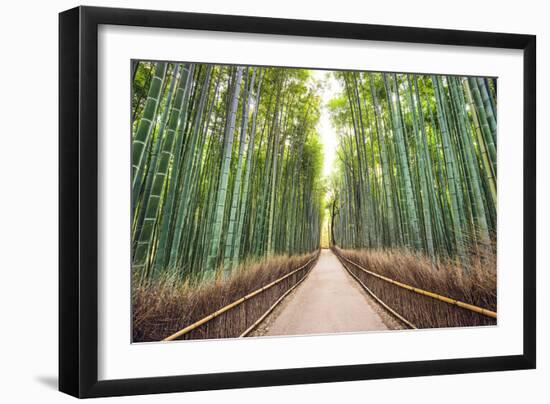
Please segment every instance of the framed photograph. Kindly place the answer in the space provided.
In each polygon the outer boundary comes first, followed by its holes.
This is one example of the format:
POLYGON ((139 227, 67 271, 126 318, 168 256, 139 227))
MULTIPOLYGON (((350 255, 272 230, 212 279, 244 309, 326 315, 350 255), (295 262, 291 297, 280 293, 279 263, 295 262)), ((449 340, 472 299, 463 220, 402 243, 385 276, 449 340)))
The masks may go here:
POLYGON ((60 13, 60 116, 60 264, 59 389, 78 398, 523 369, 535 368, 535 163, 536 37, 527 35, 142 10, 79 7, 60 13))

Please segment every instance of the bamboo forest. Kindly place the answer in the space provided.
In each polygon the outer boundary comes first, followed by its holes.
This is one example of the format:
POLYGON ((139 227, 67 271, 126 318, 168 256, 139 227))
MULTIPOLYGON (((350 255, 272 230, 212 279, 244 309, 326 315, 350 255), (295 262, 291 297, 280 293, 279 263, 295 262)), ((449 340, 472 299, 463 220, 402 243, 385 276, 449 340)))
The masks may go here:
MULTIPOLYGON (((334 271, 334 285, 344 296, 348 282, 355 282, 386 305, 388 313, 378 314, 360 304, 352 309, 358 316, 379 316, 379 329, 423 328, 496 324, 497 128, 497 82, 495 78, 401 73, 314 70, 294 68, 144 61, 132 61, 131 131, 132 273, 133 341, 140 341, 294 334, 285 324, 285 312, 299 312, 301 325, 328 322, 331 316, 317 320, 298 299, 319 300, 317 306, 327 304, 319 294, 324 284, 316 279, 316 271, 334 271), (433 299, 403 291, 384 278, 457 300, 479 309, 468 312, 433 299), (284 299, 278 314, 268 314, 284 299)), ((349 330, 372 330, 355 323, 349 330)), ((313 325, 310 333, 324 332, 313 325)), ((327 310, 339 310, 333 301, 327 310)))

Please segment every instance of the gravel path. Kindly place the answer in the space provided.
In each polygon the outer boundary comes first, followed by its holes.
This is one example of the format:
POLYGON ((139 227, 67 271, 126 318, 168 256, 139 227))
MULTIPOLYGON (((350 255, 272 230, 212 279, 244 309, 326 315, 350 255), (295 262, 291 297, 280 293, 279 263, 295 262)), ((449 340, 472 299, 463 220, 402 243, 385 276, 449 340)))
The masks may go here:
POLYGON ((332 251, 325 249, 321 253, 317 263, 303 283, 294 290, 258 328, 252 335, 257 336, 270 336, 320 334, 397 329, 402 327, 380 307, 358 284, 346 271, 332 251))

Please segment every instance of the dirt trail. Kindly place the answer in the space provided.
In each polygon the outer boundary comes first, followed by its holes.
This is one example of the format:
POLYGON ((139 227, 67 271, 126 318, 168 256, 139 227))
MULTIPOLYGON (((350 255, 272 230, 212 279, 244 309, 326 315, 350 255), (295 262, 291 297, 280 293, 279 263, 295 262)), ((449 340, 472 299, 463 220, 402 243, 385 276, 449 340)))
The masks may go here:
POLYGON ((270 336, 336 333, 381 330, 400 328, 398 324, 384 312, 363 290, 347 272, 331 250, 323 249, 317 263, 303 283, 299 286, 283 302, 264 322, 254 334, 270 336))

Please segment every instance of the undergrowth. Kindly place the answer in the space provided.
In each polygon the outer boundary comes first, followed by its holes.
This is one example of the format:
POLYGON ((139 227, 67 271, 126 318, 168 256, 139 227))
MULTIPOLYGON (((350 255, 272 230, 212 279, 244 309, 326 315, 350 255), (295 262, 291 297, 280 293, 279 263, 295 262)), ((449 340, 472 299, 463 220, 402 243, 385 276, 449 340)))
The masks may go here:
MULTIPOLYGON (((236 269, 227 277, 220 273, 211 280, 200 283, 185 282, 175 276, 167 274, 157 279, 141 282, 134 278, 132 288, 133 342, 146 342, 159 341, 252 292, 282 277, 303 265, 313 258, 317 253, 297 256, 277 256, 255 263, 245 263, 236 269)), ((316 261, 314 259, 307 267, 265 291, 183 336, 180 339, 208 339, 237 337, 260 317, 279 297, 303 277, 316 261)))
MULTIPOLYGON (((456 260, 442 259, 434 262, 424 254, 405 249, 390 249, 346 250, 334 248, 335 252, 360 265, 365 269, 409 285, 494 311, 497 311, 496 253, 494 248, 484 248, 472 249, 467 258, 468 263, 467 267, 456 260)), ((348 264, 348 268, 376 295, 390 307, 419 328, 475 326, 496 324, 496 320, 404 289, 368 274, 348 264)))

